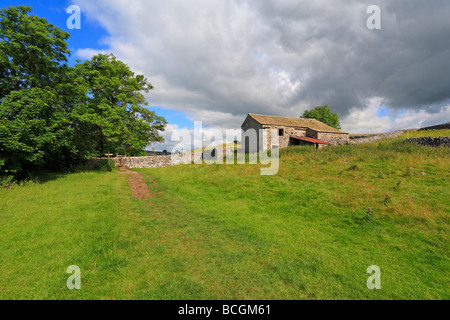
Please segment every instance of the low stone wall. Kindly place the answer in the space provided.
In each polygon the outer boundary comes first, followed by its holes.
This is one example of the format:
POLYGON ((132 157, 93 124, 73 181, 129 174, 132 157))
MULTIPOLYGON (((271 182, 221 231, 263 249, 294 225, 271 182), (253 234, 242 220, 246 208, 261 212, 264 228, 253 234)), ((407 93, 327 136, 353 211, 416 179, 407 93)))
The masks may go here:
MULTIPOLYGON (((118 167, 126 167, 131 169, 136 168, 158 168, 165 167, 174 166, 182 164, 190 164, 194 162, 198 163, 202 160, 215 160, 219 156, 217 151, 211 155, 213 149, 209 149, 202 153, 196 154, 193 152, 189 153, 165 155, 161 155, 137 157, 127 157, 123 156, 111 158, 97 158, 91 159, 91 162, 108 159, 113 160, 118 167)), ((223 158, 227 155, 233 155, 235 154, 234 150, 224 149, 223 152, 223 158)))
POLYGON ((191 157, 189 154, 183 155, 173 154, 175 155, 159 155, 155 156, 135 157, 121 157, 112 159, 116 162, 116 166, 121 166, 129 168, 156 168, 172 166, 187 163, 191 163, 191 157))
POLYGON ((426 146, 439 147, 450 147, 450 137, 446 136, 443 136, 439 137, 428 137, 410 138, 406 140, 412 142, 422 145, 426 146))
POLYGON ((390 138, 394 138, 399 136, 406 132, 411 131, 416 131, 414 130, 398 130, 400 131, 395 131, 387 133, 368 135, 356 135, 350 136, 349 140, 349 144, 352 145, 364 143, 369 143, 378 141, 384 139, 390 138))

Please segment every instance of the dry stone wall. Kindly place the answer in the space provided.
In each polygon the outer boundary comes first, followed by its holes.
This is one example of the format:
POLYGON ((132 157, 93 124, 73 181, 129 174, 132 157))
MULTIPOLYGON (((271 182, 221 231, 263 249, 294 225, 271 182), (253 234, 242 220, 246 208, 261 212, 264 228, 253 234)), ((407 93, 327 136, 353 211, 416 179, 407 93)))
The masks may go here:
POLYGON ((416 131, 414 130, 398 130, 400 131, 395 131, 387 133, 368 135, 354 135, 349 137, 349 144, 352 145, 364 143, 369 143, 378 141, 382 139, 390 138, 394 138, 399 136, 406 132, 411 131, 416 131))
MULTIPOLYGON (((211 151, 216 149, 209 149, 202 153, 189 153, 166 155, 161 155, 138 157, 128 157, 120 156, 122 157, 109 158, 115 162, 116 166, 125 167, 132 169, 137 168, 157 168, 173 166, 184 164, 190 164, 195 161, 197 163, 201 161, 213 161, 217 159, 221 156, 217 151, 211 154, 211 151)), ((223 149, 222 157, 236 154, 235 151, 230 149, 223 149)), ((109 159, 107 158, 95 158, 90 161, 96 163, 94 162, 101 160, 109 159)))
POLYGON ((443 136, 439 137, 428 137, 410 138, 406 140, 409 141, 422 145, 426 146, 439 147, 450 147, 450 137, 446 136, 443 136))
POLYGON ((123 166, 129 168, 156 168, 172 166, 181 164, 186 163, 191 163, 191 157, 188 153, 187 155, 165 155, 157 156, 135 157, 121 157, 113 159, 118 166, 123 166))

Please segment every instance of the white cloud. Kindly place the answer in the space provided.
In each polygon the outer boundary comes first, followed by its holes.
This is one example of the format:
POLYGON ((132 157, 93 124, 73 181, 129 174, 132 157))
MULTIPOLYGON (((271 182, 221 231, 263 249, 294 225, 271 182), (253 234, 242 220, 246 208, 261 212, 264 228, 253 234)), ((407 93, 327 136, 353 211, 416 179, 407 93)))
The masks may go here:
POLYGON ((146 149, 165 150, 171 152, 175 152, 174 148, 178 148, 178 151, 187 151, 202 147, 220 145, 234 142, 234 140, 240 141, 241 132, 240 129, 227 128, 203 127, 202 123, 199 123, 199 130, 195 132, 194 130, 186 127, 182 128, 175 124, 168 124, 165 131, 160 133, 165 141, 161 143, 154 144, 146 149))
MULTIPOLYGON (((241 117, 248 112, 272 113, 290 115, 292 111, 299 115, 306 107, 306 103, 299 101, 292 101, 301 86, 301 79, 306 79, 307 69, 300 77, 292 75, 285 59, 296 59, 290 53, 284 54, 282 48, 273 42, 274 33, 259 17, 258 12, 244 1, 217 1, 201 0, 194 3, 173 0, 164 2, 152 1, 92 1, 81 0, 75 1, 90 19, 98 21, 108 32, 111 36, 103 41, 109 45, 113 53, 132 67, 134 71, 145 74, 155 88, 147 97, 152 104, 193 114, 197 114, 207 110, 241 117)), ((79 54, 86 57, 93 53, 91 49, 79 50, 79 54)), ((208 118, 203 118, 207 125, 211 125, 208 118)))
POLYGON ((447 119, 450 119, 450 106, 446 106, 438 112, 434 113, 430 113, 425 110, 403 110, 399 111, 389 110, 383 105, 383 99, 379 98, 371 98, 366 109, 353 109, 348 116, 341 120, 342 129, 347 132, 354 133, 378 133, 394 131, 404 129, 410 129, 426 127, 442 123, 447 119), (378 116, 381 110, 386 111, 388 114, 384 116, 378 116))
POLYGON ((98 54, 105 54, 109 53, 108 51, 104 50, 99 50, 87 48, 83 48, 85 49, 78 49, 75 51, 75 55, 79 58, 84 59, 90 59, 94 56, 98 54))
MULTIPOLYGON (((258 113, 285 116, 300 116, 307 108, 327 104, 342 115, 342 129, 352 132, 366 132, 387 131, 405 126, 419 127, 421 123, 448 122, 448 108, 442 107, 450 98, 450 74, 443 66, 450 58, 450 42, 442 40, 447 38, 449 22, 445 15, 444 3, 392 2, 380 4, 383 19, 382 30, 373 31, 366 28, 366 10, 368 5, 354 0, 338 4, 329 0, 313 1, 278 1, 198 0, 194 2, 181 0, 154 1, 90 0, 74 0, 87 18, 102 25, 110 36, 100 40, 121 60, 128 64, 135 72, 144 74, 155 87, 147 96, 149 104, 184 112, 208 126, 239 128, 247 113, 258 113), (379 96, 395 118, 377 116, 381 101, 369 98, 379 96)), ((75 52, 80 57, 88 58, 98 51, 87 48, 75 52)))

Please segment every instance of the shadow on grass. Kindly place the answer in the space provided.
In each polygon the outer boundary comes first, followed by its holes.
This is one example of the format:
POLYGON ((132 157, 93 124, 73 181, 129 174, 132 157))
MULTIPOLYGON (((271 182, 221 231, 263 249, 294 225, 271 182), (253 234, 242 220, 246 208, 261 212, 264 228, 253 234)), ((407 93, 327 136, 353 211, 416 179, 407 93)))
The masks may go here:
POLYGON ((113 160, 103 160, 95 161, 87 160, 82 163, 66 168, 65 170, 48 168, 44 170, 38 170, 31 172, 24 178, 17 179, 12 176, 0 176, 0 189, 9 189, 15 186, 23 186, 36 183, 39 184, 43 184, 48 182, 57 180, 71 174, 88 172, 95 173, 111 172, 117 170, 113 160))

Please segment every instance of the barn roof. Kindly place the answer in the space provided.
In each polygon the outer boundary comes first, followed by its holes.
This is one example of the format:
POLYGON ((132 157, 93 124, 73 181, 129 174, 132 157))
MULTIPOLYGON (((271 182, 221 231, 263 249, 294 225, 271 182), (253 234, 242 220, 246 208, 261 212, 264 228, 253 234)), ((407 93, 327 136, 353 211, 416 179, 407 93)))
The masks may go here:
POLYGON ((275 125, 291 127, 308 128, 318 132, 335 133, 339 133, 344 134, 346 133, 339 130, 329 126, 315 119, 310 119, 290 117, 270 116, 266 115, 252 114, 248 115, 258 122, 263 125, 275 125))

